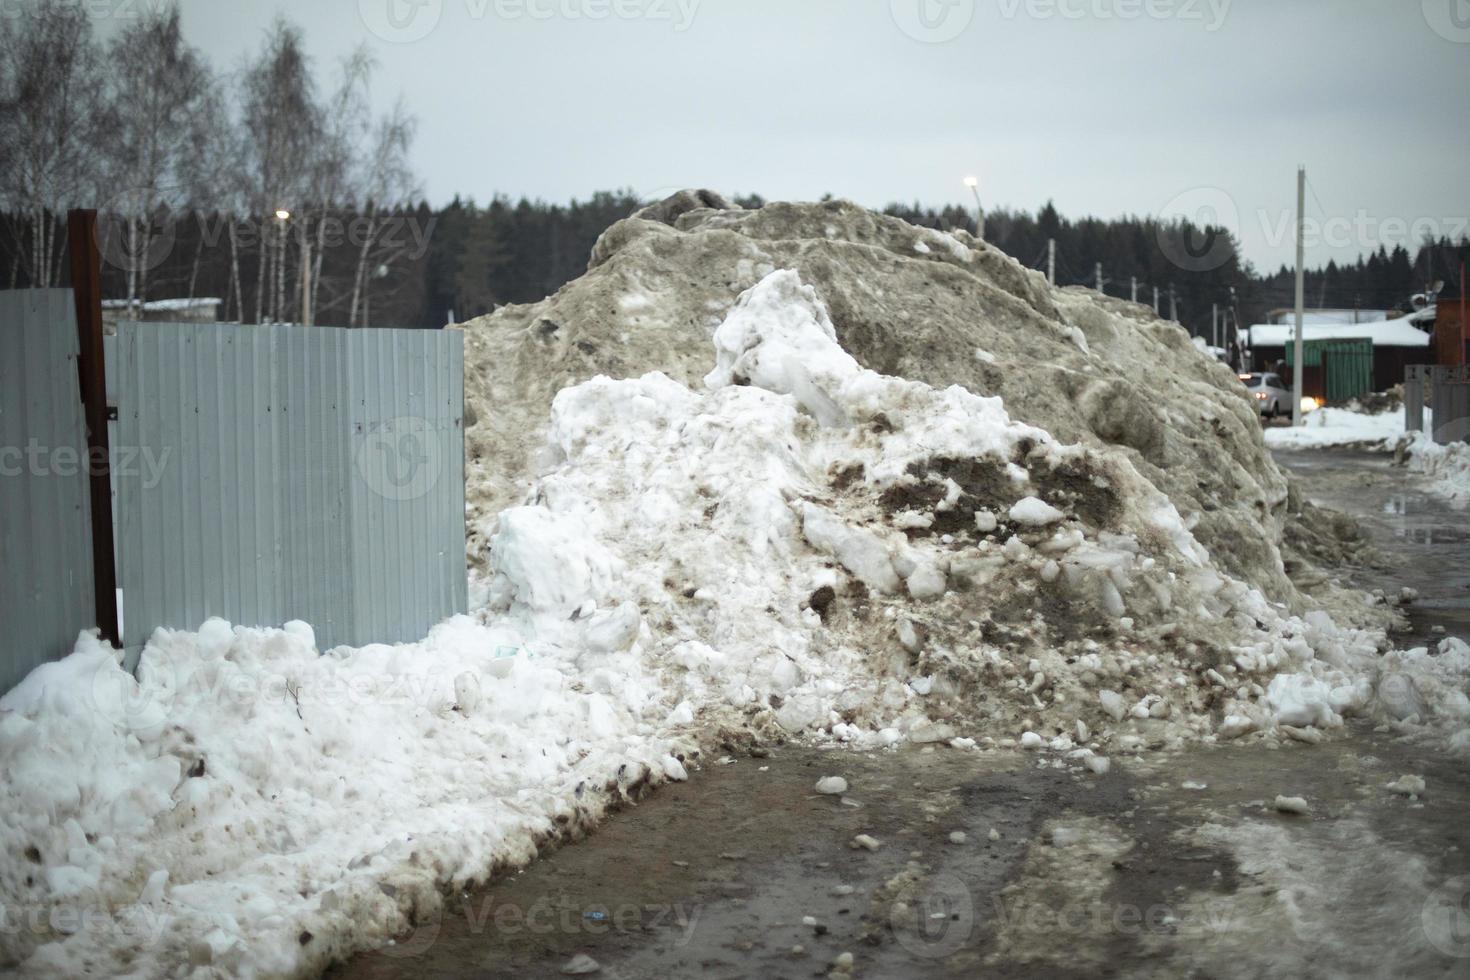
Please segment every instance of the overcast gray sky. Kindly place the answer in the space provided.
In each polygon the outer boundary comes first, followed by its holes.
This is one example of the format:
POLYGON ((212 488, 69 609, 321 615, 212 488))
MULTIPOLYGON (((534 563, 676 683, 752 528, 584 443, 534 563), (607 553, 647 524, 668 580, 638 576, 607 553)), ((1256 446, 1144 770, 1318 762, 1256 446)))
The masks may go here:
POLYGON ((961 176, 977 172, 986 203, 1034 209, 1050 197, 1068 216, 1214 212, 1238 232, 1248 257, 1262 267, 1291 261, 1296 164, 1308 167, 1309 263, 1344 257, 1424 230, 1461 235, 1470 209, 1470 129, 1462 106, 1470 85, 1470 0, 694 0, 207 0, 183 0, 186 34, 220 66, 238 65, 280 10, 302 27, 320 77, 358 42, 368 41, 382 63, 376 95, 385 105, 401 92, 422 122, 415 156, 430 202, 445 203, 455 192, 484 200, 498 192, 560 201, 622 186, 646 194, 693 185, 782 199, 813 199, 827 192, 875 207, 893 200, 969 203, 961 176))

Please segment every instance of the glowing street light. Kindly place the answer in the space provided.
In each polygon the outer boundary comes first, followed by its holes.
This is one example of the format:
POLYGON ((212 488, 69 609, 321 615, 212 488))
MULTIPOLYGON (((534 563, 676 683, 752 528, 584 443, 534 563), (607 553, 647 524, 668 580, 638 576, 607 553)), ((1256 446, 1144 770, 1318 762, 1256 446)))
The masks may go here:
POLYGON ((964 185, 970 189, 974 197, 976 206, 976 216, 977 238, 981 240, 985 239, 984 216, 978 191, 978 178, 974 176, 966 176, 963 180, 964 185))
POLYGON ((275 210, 275 217, 282 222, 289 220, 291 216, 290 211, 282 207, 275 210))

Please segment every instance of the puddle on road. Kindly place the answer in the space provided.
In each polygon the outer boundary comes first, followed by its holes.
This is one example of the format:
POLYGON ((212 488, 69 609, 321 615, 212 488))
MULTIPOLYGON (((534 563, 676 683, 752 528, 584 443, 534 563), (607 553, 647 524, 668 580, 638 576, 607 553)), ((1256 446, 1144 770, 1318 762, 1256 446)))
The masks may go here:
POLYGON ((1396 530, 1396 536, 1411 543, 1425 546, 1438 545, 1463 544, 1470 540, 1470 532, 1462 528, 1443 525, 1419 525, 1401 527, 1396 530))

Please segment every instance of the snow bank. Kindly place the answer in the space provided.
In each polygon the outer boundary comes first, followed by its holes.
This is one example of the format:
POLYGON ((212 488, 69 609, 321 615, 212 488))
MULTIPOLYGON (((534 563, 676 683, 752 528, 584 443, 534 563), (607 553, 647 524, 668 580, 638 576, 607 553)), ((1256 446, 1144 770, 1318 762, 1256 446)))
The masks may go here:
MULTIPOLYGON (((1390 444, 1405 433, 1405 410, 1400 407, 1374 415, 1345 408, 1326 407, 1307 413, 1300 427, 1268 427, 1263 434, 1266 445, 1274 449, 1313 449, 1349 445, 1382 446, 1386 443, 1390 444)), ((1432 414, 1426 407, 1425 416, 1427 425, 1432 414)))
MULTIPOLYGON (((143 653, 137 680, 120 669, 114 653, 85 635, 68 659, 42 666, 0 701, 1 897, 9 921, 0 936, 0 962, 31 976, 175 975, 188 963, 210 976, 308 975, 354 950, 380 945, 438 910, 441 888, 486 880, 493 867, 526 863, 543 843, 591 821, 622 795, 665 779, 678 740, 657 733, 669 709, 633 644, 600 651, 577 635, 595 630, 596 618, 549 641, 506 617, 490 627, 460 616, 436 627, 422 643, 317 652, 310 628, 295 622, 280 630, 244 630, 213 619, 196 632, 158 630, 143 653)), ((520 578, 521 595, 540 596, 520 578)))
POLYGON ((1401 406, 1376 414, 1345 408, 1324 408, 1307 414, 1301 427, 1269 427, 1264 432, 1265 444, 1274 449, 1317 449, 1351 445, 1394 454, 1411 468, 1427 477, 1430 488, 1458 505, 1470 503, 1470 443, 1436 444, 1428 434, 1433 431, 1433 412, 1424 407, 1424 432, 1405 432, 1405 409, 1401 406))
POLYGON ((1396 457, 1404 459, 1410 467, 1428 478, 1431 489, 1445 497, 1456 507, 1463 507, 1470 503, 1470 443, 1462 442, 1438 445, 1422 431, 1403 436, 1394 447, 1396 457))

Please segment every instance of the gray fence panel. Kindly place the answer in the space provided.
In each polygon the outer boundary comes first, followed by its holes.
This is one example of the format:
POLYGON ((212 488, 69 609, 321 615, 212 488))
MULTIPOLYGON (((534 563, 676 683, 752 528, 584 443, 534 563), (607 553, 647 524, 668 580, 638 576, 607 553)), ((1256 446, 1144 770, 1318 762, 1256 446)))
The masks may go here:
POLYGON ((73 295, 68 289, 0 291, 0 468, 0 691, 8 690, 37 665, 70 653, 80 631, 95 625, 86 432, 79 388, 77 331, 73 295))
POLYGON ((118 395, 122 441, 164 460, 163 478, 150 487, 136 477, 118 480, 119 511, 123 514, 119 565, 125 604, 125 645, 137 649, 157 626, 192 628, 213 614, 244 625, 276 625, 293 618, 313 623, 320 647, 418 639, 435 623, 467 607, 464 537, 462 335, 457 331, 361 330, 315 327, 121 323, 118 328, 118 395), (399 474, 413 470, 423 456, 436 467, 436 478, 400 486, 399 474), (401 429, 409 442, 394 442, 384 431, 401 429))
POLYGON ((1431 400, 1433 433, 1433 441, 1441 445, 1470 441, 1470 366, 1434 366, 1431 400))
POLYGON ((458 571, 464 550, 463 363, 462 338, 445 344, 442 331, 366 330, 352 331, 350 392, 353 438, 352 457, 361 478, 352 482, 352 509, 363 518, 353 522, 353 566, 359 573, 355 603, 364 621, 376 632, 391 630, 395 622, 413 620, 416 609, 464 609, 467 605, 467 581, 458 571), (422 571, 410 577, 393 573, 400 566, 422 571))

